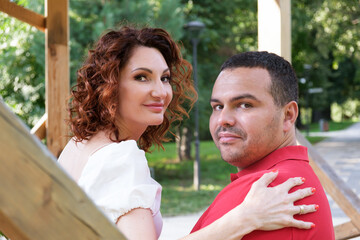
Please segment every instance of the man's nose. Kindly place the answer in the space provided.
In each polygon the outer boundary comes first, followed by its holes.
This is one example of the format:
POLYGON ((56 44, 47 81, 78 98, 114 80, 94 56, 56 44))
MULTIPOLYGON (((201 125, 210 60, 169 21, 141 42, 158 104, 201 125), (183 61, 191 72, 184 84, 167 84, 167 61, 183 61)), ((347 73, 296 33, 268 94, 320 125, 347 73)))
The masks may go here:
POLYGON ((218 124, 222 126, 233 126, 235 123, 236 122, 235 119, 234 111, 231 110, 226 107, 224 107, 221 111, 221 112, 218 119, 218 124))

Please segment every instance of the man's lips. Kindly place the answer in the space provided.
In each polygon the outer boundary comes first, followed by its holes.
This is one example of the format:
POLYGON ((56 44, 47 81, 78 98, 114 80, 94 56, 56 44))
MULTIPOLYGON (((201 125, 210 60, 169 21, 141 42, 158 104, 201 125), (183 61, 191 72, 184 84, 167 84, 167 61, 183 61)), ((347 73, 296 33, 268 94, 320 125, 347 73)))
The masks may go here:
POLYGON ((230 143, 238 140, 241 139, 241 136, 238 135, 233 133, 227 132, 219 132, 218 135, 218 139, 220 143, 230 143))

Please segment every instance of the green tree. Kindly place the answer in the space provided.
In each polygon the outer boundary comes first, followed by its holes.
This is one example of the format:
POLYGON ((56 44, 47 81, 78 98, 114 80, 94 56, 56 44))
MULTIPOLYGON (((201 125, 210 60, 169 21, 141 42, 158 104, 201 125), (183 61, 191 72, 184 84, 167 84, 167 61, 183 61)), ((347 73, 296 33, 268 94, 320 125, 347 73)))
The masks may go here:
MULTIPOLYGON (((44 94, 45 89, 44 78, 44 34, 33 27, 8 16, 0 11, 0 73, 2 77, 0 83, 0 94, 5 102, 12 108, 15 113, 29 125, 33 126, 43 114, 45 105, 44 94)), ((39 13, 43 9, 37 0, 30 3, 26 1, 18 1, 19 4, 39 13)))
POLYGON ((307 78, 307 83, 300 86, 300 103, 305 106, 306 96, 306 91, 312 87, 321 87, 324 91, 320 94, 310 95, 310 106, 313 110, 313 121, 317 121, 321 118, 330 118, 330 105, 335 102, 340 104, 350 98, 358 98, 360 93, 360 73, 356 66, 360 64, 359 49, 360 45, 359 18, 360 14, 359 3, 355 1, 338 1, 334 0, 320 1, 314 1, 301 0, 293 2, 292 21, 293 19, 293 64, 299 76, 307 78), (303 64, 308 64, 312 66, 311 70, 307 74, 303 64))
MULTIPOLYGON (((186 6, 185 14, 188 21, 197 20, 201 21, 207 26, 202 34, 198 47, 198 74, 200 129, 200 139, 212 139, 208 129, 209 123, 209 117, 212 110, 209 103, 213 84, 218 74, 222 63, 229 57, 238 52, 256 50, 257 46, 257 2, 252 0, 235 0, 231 1, 213 0, 183 1, 186 6)), ((185 57, 191 61, 191 45, 190 40, 186 35, 183 39, 186 50, 185 57)), ((194 121, 191 117, 189 121, 194 121)))

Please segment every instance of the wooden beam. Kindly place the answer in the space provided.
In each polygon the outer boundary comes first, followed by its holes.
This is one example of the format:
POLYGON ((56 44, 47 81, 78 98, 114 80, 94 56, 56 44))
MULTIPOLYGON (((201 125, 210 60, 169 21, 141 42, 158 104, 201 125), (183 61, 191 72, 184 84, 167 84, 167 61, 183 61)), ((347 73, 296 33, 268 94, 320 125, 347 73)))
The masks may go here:
POLYGON ((55 158, 37 138, 30 134, 29 129, 6 107, 4 103, 0 100, 0 125, 2 129, 0 136, 0 193, 0 225, 1 231, 11 239, 49 239, 53 240, 76 239, 125 239, 115 226, 105 217, 78 186, 59 166, 55 158))
POLYGON ((360 231, 356 228, 352 222, 348 222, 335 226, 334 231, 335 229, 335 238, 338 240, 344 240, 355 237, 360 236, 360 231))
POLYGON ((48 116, 48 121, 46 121, 47 137, 47 144, 50 151, 57 157, 58 157, 68 141, 68 129, 65 120, 67 117, 66 107, 70 89, 69 66, 69 32, 68 9, 68 0, 47 0, 45 5, 47 19, 46 40, 45 46, 46 50, 46 112, 48 116))
POLYGON ((35 126, 31 129, 30 133, 36 136, 41 140, 46 138, 46 128, 47 114, 45 113, 40 119, 35 126))
POLYGON ((7 0, 0 0, 0 11, 6 13, 10 16, 14 17, 35 27, 44 32, 45 32, 46 24, 46 18, 42 15, 34 12, 7 0))
POLYGON ((267 51, 275 53, 283 57, 291 63, 291 0, 258 0, 258 49, 261 51, 267 51))
MULTIPOLYGON (((352 232, 360 233, 360 200, 357 196, 348 186, 334 171, 324 159, 318 154, 314 148, 298 130, 297 132, 297 139, 300 144, 308 148, 309 157, 311 166, 320 180, 322 185, 326 191, 333 199, 339 206, 343 211, 351 220, 352 226, 356 228, 356 230, 347 233, 342 231, 341 235, 344 236, 344 233, 347 237, 351 236, 345 234, 352 234, 352 232)), ((349 226, 346 228, 342 228, 338 229, 337 234, 340 234, 339 230, 344 229, 348 230, 349 226)), ((336 239, 339 239, 336 235, 336 239)))

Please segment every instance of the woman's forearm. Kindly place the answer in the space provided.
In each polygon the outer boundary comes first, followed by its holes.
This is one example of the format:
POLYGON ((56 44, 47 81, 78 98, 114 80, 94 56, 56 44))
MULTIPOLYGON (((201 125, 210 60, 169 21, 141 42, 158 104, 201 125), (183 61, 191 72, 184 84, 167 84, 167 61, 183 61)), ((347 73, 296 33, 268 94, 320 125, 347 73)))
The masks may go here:
POLYGON ((220 240, 227 239, 231 240, 234 239, 238 240, 247 234, 251 232, 257 228, 254 219, 249 218, 241 205, 234 209, 229 212, 223 217, 218 219, 209 225, 185 237, 181 238, 181 240, 220 240))

